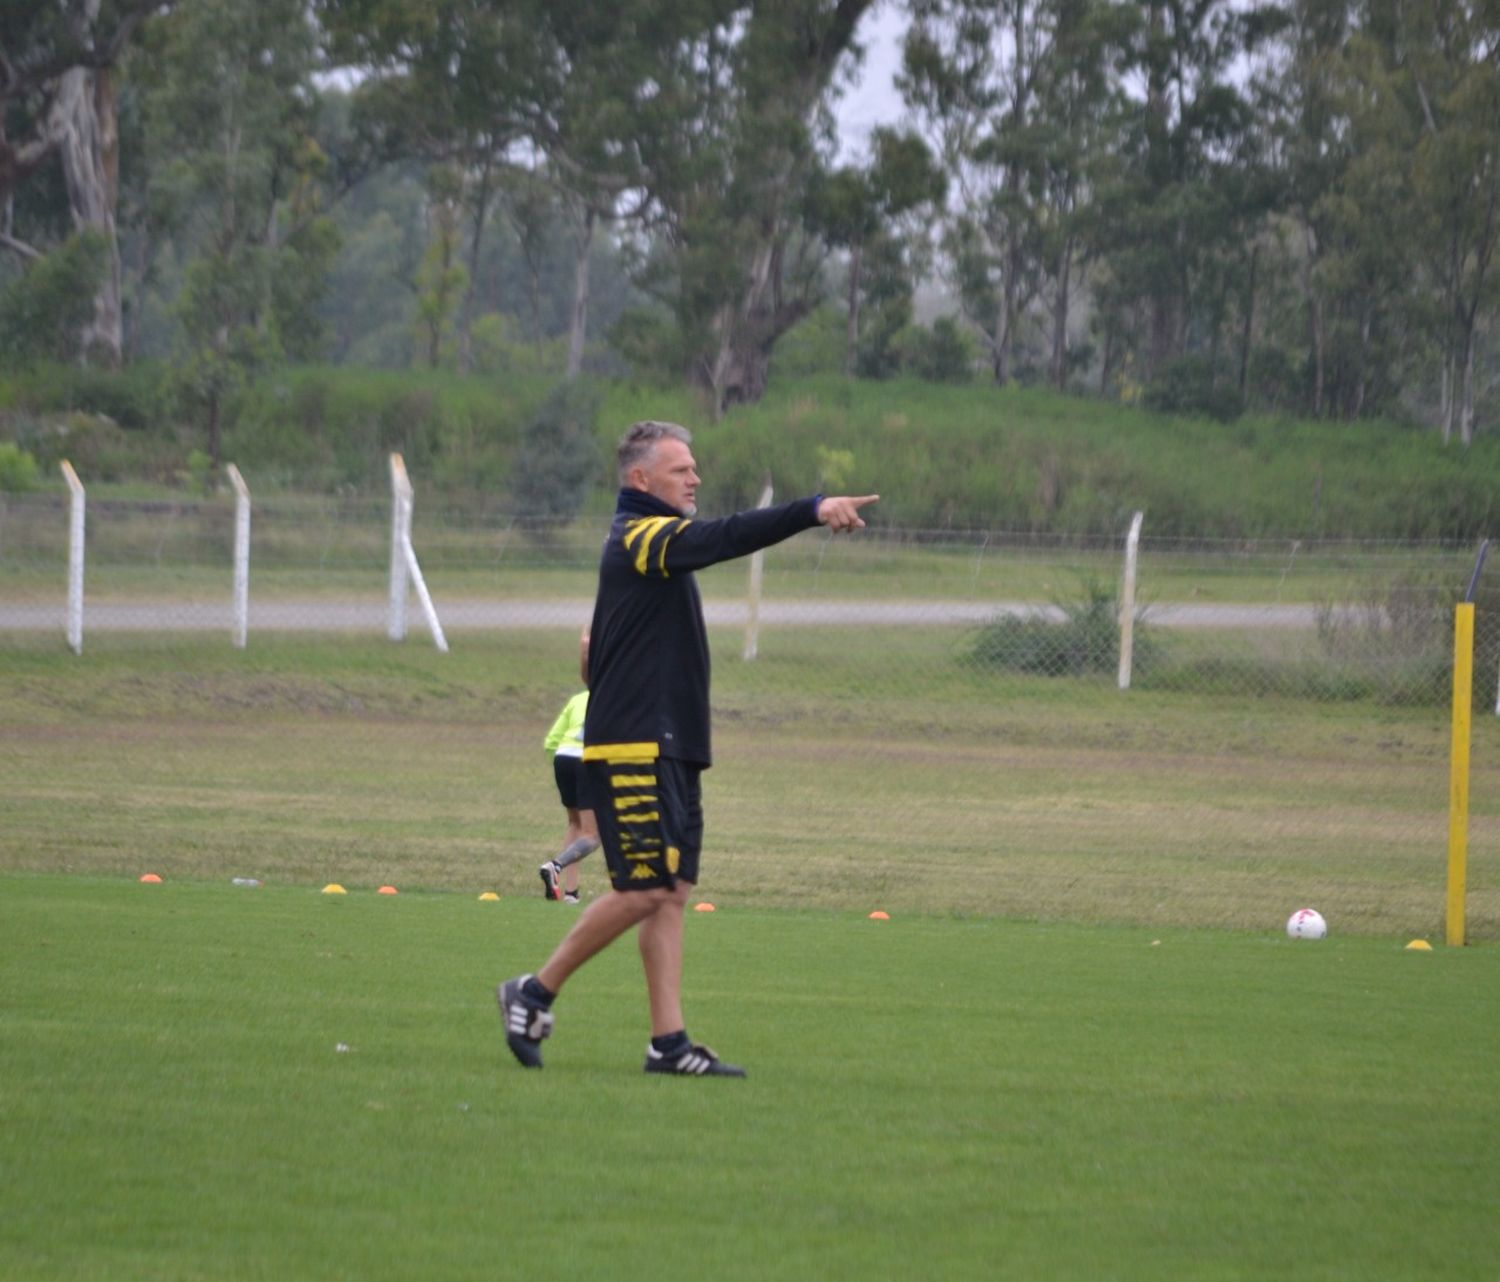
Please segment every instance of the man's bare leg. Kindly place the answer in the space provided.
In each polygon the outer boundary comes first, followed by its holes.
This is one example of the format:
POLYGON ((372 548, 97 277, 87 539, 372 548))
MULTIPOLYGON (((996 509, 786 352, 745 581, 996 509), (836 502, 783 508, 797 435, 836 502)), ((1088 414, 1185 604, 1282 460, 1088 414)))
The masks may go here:
POLYGON ((638 931, 638 943, 646 978, 650 1008, 652 1033, 653 1037, 684 1030, 685 1024, 681 1001, 681 987, 683 964, 683 939, 685 902, 693 887, 691 883, 679 881, 668 899, 664 901, 655 913, 641 922, 638 931))
POLYGON ((624 892, 613 890, 592 902, 559 944, 544 966, 534 974, 538 982, 555 995, 575 971, 628 930, 657 913, 675 892, 665 888, 649 890, 624 892))

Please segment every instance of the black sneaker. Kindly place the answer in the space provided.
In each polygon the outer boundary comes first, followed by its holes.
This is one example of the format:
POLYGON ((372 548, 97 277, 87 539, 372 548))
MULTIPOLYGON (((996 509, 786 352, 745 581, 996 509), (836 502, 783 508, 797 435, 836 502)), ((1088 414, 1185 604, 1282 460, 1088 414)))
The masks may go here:
POLYGON ((527 1001, 522 993, 522 987, 531 975, 524 975, 504 982, 496 988, 496 997, 505 1026, 507 1044, 516 1058, 526 1068, 542 1068, 540 1042, 551 1034, 553 1023, 553 1013, 527 1001))
POLYGON ((719 1076, 743 1078, 747 1076, 745 1068, 723 1062, 712 1049, 700 1044, 693 1044, 676 1056, 670 1057, 664 1055, 648 1043, 644 1069, 646 1073, 719 1076))
POLYGON ((561 866, 554 860, 549 860, 539 867, 539 874, 544 886, 544 896, 549 900, 557 901, 561 898, 560 888, 561 866))

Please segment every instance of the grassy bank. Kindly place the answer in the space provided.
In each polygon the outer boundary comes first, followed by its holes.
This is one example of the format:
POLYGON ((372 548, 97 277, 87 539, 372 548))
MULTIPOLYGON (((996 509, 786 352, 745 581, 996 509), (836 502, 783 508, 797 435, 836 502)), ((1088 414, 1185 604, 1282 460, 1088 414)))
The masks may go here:
MULTIPOLYGON (((1500 481, 1500 441, 1483 437, 1466 451, 1442 445, 1437 436, 1383 423, 1320 423, 1248 418, 1232 424, 1158 415, 1140 409, 1030 389, 813 378, 777 380, 764 400, 713 423, 689 392, 621 382, 601 388, 598 480, 584 507, 603 511, 612 488, 604 458, 622 425, 641 417, 673 418, 695 429, 707 512, 753 503, 768 475, 783 496, 823 489, 881 492, 880 522, 908 528, 967 528, 1090 535, 1118 534, 1134 510, 1144 510, 1153 536, 1431 538, 1470 540, 1490 533, 1500 481)), ((542 377, 498 379, 311 366, 267 374, 232 405, 223 448, 262 495, 289 488, 383 494, 386 453, 400 450, 427 493, 470 504, 506 505, 526 424, 550 390, 542 377)), ((88 481, 130 487, 200 487, 209 480, 202 441, 136 371, 110 377, 46 371, 0 380, 0 437, 31 450, 51 486, 59 457, 70 456, 88 481)))

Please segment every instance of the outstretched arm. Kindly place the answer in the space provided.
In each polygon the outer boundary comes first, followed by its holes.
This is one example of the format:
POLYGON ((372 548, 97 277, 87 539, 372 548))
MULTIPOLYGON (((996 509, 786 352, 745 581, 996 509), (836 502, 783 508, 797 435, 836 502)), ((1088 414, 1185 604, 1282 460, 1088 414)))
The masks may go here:
POLYGON ((622 545, 636 572, 647 577, 666 577, 736 558, 774 544, 821 523, 834 531, 849 531, 865 527, 858 510, 879 496, 808 498, 773 507, 740 512, 729 517, 703 521, 684 517, 648 516, 627 523, 622 545))
POLYGON ((865 528, 865 522, 860 515, 860 509, 870 503, 878 501, 879 495, 824 497, 819 504, 817 515, 819 523, 826 526, 833 532, 843 532, 865 528))

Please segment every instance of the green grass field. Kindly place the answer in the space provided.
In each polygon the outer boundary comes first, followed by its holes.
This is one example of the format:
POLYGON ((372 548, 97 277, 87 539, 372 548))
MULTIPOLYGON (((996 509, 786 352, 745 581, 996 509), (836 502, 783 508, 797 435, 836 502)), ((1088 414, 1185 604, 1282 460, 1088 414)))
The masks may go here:
POLYGON ((747 1082, 663 1081, 642 1076, 644 1001, 635 953, 624 941, 583 970, 563 997, 542 1073, 524 1073, 505 1053, 491 987, 545 954, 572 910, 522 896, 487 905, 461 893, 325 896, 304 885, 238 891, 223 882, 0 875, 0 1158, 7 1211, 0 1219, 0 1276, 21 1279, 349 1279, 704 1276, 734 1278, 1395 1278, 1487 1275, 1500 1253, 1500 1223, 1492 1213, 1500 1116, 1499 952, 1489 948, 1416 954, 1385 938, 1295 944, 1274 932, 1155 930, 807 911, 722 909, 688 920, 688 1010, 692 1030, 751 1069, 747 1082))
MULTIPOLYGON (((497 980, 540 964, 574 910, 542 902, 534 868, 563 832, 540 737, 575 680, 571 632, 458 633, 452 653, 355 637, 258 637, 241 653, 219 638, 100 636, 74 657, 54 638, 5 638, 0 672, 0 1279, 651 1278, 688 1271, 733 1278, 1390 1278, 1485 1275, 1500 1251, 1491 1204, 1499 1163, 1500 724, 1475 721, 1468 950, 1405 951, 1412 936, 1441 940, 1448 726, 1443 708, 1144 690, 975 670, 954 628, 769 631, 756 664, 737 662, 735 633, 715 632, 718 766, 705 777, 708 841, 701 894, 719 909, 688 919, 689 1029, 752 1071, 747 1083, 644 1079, 645 1001, 634 947, 624 940, 581 972, 563 998, 545 1072, 526 1075, 505 1053, 491 992, 497 980), (1303 902, 1322 908, 1334 931, 1324 944, 1292 944, 1280 925, 1303 902)), ((603 888, 598 858, 583 866, 586 892, 603 888)))

